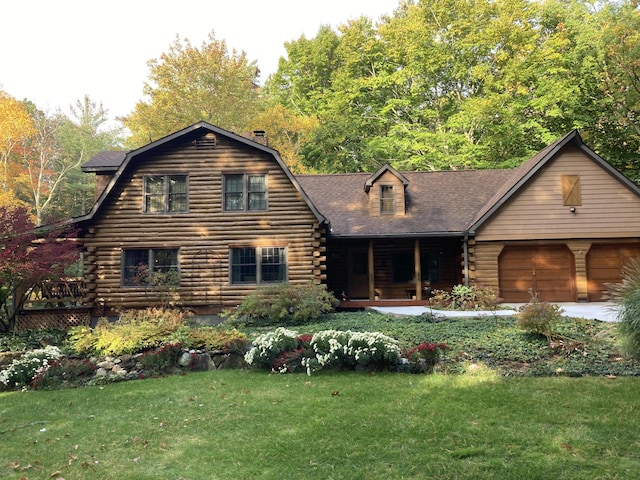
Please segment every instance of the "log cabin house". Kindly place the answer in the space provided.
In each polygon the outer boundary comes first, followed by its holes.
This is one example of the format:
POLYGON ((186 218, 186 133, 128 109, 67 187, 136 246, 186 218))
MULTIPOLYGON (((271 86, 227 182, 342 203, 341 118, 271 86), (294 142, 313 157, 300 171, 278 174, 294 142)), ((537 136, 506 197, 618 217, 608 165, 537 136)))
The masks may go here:
POLYGON ((640 189, 586 146, 577 131, 570 132, 517 168, 510 170, 399 172, 387 164, 374 173, 293 176, 275 150, 266 145, 264 131, 250 139, 201 122, 135 150, 97 154, 82 169, 96 175, 96 204, 88 214, 73 220, 82 232, 85 271, 83 304, 90 307, 94 318, 124 308, 143 307, 159 303, 167 293, 179 304, 204 314, 235 308, 258 285, 275 282, 324 284, 339 297, 343 295, 352 301, 424 303, 425 288, 447 289, 459 283, 494 287, 506 302, 527 302, 534 291, 542 300, 578 302, 603 300, 607 282, 619 282, 623 265, 632 257, 640 257, 640 189), (164 279, 164 289, 150 284, 149 273, 164 279))

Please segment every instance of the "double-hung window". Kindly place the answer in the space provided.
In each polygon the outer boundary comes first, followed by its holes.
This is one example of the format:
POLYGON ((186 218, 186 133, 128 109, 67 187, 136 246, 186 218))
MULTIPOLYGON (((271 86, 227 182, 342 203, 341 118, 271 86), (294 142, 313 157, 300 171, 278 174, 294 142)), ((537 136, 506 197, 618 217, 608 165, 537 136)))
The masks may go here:
POLYGON ((287 261, 286 248, 282 247, 243 247, 230 249, 230 280, 232 284, 253 284, 285 282, 287 279, 287 261))
POLYGON ((185 212, 188 210, 187 185, 187 175, 150 175, 144 177, 144 211, 148 213, 164 213, 185 212))
POLYGON ((179 285, 179 270, 178 249, 151 249, 127 249, 123 250, 122 259, 122 282, 123 286, 146 286, 171 285, 175 286, 179 285))
POLYGON ((380 212, 383 214, 395 214, 395 202, 394 191, 393 186, 389 185, 382 185, 380 192, 380 212))
POLYGON ((226 174, 223 178, 224 200, 224 211, 240 211, 267 210, 267 178, 265 174, 226 174))

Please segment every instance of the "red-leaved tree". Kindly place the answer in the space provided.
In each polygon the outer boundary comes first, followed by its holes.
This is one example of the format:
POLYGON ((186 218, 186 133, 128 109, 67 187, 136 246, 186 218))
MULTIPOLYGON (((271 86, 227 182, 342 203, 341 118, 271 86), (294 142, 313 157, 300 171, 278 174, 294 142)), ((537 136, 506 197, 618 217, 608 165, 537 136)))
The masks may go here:
POLYGON ((73 239, 74 233, 62 228, 37 228, 25 208, 0 206, 0 331, 7 332, 15 328, 16 314, 32 286, 49 279, 58 279, 64 276, 64 269, 74 263, 78 258, 78 245, 73 239))

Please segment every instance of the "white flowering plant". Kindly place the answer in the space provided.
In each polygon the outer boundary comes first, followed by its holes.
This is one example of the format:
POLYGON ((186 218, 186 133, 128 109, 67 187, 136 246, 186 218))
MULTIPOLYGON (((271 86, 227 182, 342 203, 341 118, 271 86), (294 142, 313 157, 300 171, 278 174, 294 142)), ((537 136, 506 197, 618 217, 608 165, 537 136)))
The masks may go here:
POLYGON ((319 365, 325 368, 354 368, 358 366, 380 369, 386 368, 394 364, 400 357, 400 348, 397 340, 378 332, 362 332, 327 330, 316 333, 312 338, 310 342, 319 365))
MULTIPOLYGON (((271 369, 285 373, 289 370, 286 366, 276 361, 279 357, 287 357, 288 352, 297 352, 301 347, 298 333, 292 330, 280 326, 279 328, 261 335, 254 340, 250 349, 245 355, 245 360, 250 366, 254 366, 271 369)), ((298 355, 293 356, 298 358, 298 355)))
POLYGON ((327 330, 312 335, 300 335, 295 331, 280 327, 275 330, 264 334, 256 338, 251 349, 245 355, 245 360, 249 365, 268 369, 281 373, 289 373, 297 371, 305 371, 309 375, 316 370, 326 368, 339 368, 352 369, 359 366, 376 369, 384 369, 396 363, 400 356, 400 348, 397 340, 377 332, 362 332, 327 330))
POLYGON ((47 370, 52 362, 56 360, 62 356, 59 348, 55 346, 46 346, 45 348, 32 350, 25 353, 19 358, 14 360, 8 367, 0 371, 0 383, 7 389, 12 389, 28 386, 37 375, 47 370))

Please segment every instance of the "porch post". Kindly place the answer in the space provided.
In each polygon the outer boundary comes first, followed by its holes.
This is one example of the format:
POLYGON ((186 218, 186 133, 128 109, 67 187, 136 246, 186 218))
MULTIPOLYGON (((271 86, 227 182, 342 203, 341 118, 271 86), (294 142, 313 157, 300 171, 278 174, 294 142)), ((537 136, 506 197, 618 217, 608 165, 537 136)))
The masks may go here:
POLYGON ((416 298, 417 301, 422 300, 422 289, 421 266, 420 243, 420 239, 416 238, 414 242, 414 261, 416 298))
POLYGON ((375 290, 374 261, 374 257, 373 240, 370 240, 368 247, 368 275, 369 297, 369 301, 375 301, 375 290))
POLYGON ((465 233, 463 241, 463 269, 464 281, 464 285, 468 287, 469 285, 469 269, 468 246, 468 234, 465 233))

